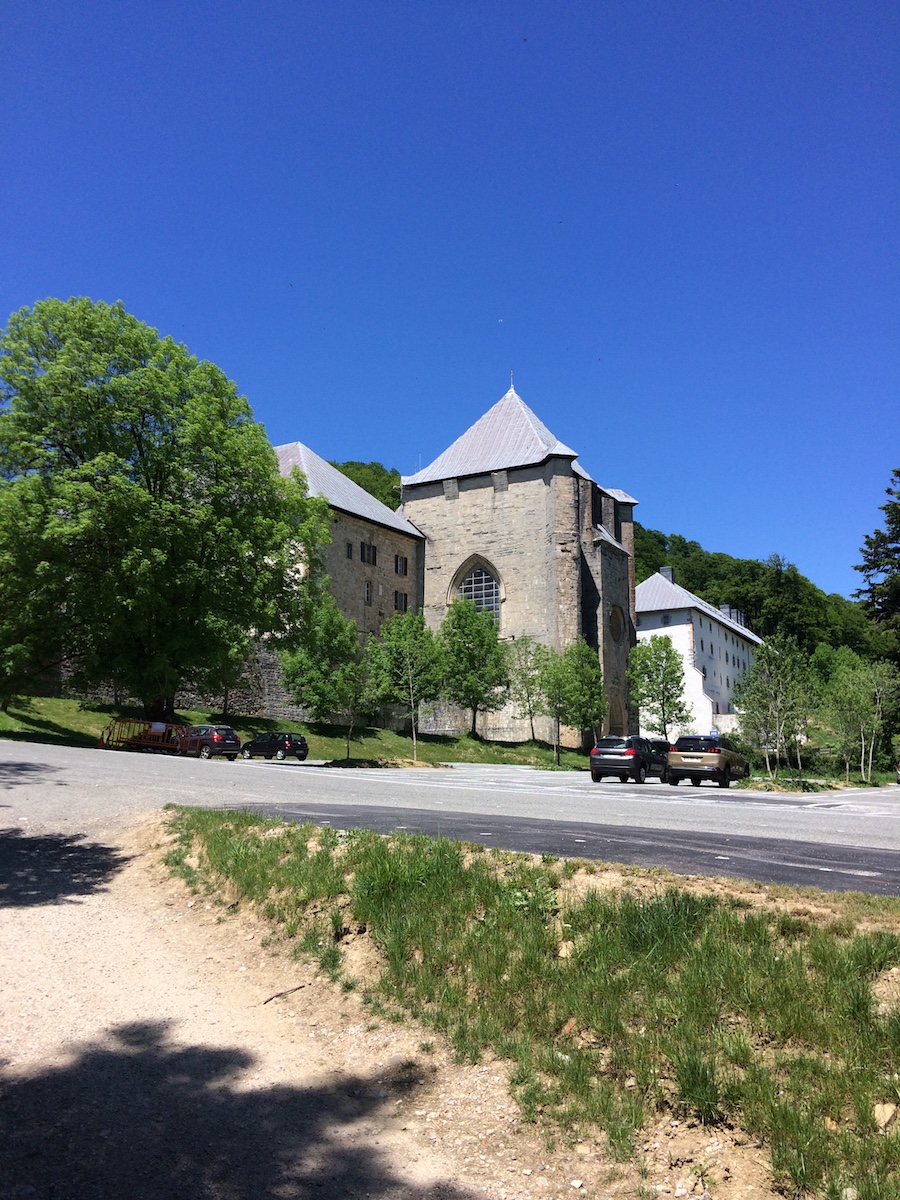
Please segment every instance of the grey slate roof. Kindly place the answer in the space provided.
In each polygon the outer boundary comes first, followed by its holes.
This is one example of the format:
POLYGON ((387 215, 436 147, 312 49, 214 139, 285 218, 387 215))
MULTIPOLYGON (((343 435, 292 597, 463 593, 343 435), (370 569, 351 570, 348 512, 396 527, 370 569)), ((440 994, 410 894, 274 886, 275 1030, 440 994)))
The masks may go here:
POLYGON ((761 644, 763 639, 756 635, 745 626, 731 619, 714 606, 682 587, 670 581, 658 572, 636 586, 635 592, 635 605, 637 614, 660 612, 691 608, 696 609, 751 642, 761 644))
POLYGON ((420 539, 424 536, 416 527, 403 517, 394 512, 302 443, 294 442, 275 448, 281 474, 287 476, 295 465, 306 477, 310 493, 324 498, 334 508, 420 539))
POLYGON ((433 462, 413 475, 402 477, 404 486, 486 473, 516 467, 541 463, 551 456, 560 456, 575 459, 578 455, 553 435, 511 387, 505 395, 433 462))

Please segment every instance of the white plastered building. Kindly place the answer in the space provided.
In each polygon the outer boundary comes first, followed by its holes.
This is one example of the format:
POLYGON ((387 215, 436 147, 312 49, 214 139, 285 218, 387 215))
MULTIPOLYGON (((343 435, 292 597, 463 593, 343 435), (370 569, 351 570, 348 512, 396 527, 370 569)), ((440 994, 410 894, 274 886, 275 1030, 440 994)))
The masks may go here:
POLYGON ((734 686, 746 673, 762 640, 746 626, 743 614, 728 606, 717 608, 675 583, 673 567, 664 568, 638 585, 635 590, 636 632, 638 642, 648 642, 652 636, 668 636, 683 660, 685 682, 684 697, 693 714, 690 726, 676 732, 707 733, 715 729, 727 734, 734 729, 738 719, 733 706, 734 686))

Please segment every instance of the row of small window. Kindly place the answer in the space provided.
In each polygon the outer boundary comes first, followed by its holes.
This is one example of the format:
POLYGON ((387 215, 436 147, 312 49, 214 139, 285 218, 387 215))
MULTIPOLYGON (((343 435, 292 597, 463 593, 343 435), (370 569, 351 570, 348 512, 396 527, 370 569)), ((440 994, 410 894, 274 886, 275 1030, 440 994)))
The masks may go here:
MULTIPOLYGON (((359 555, 360 561, 365 565, 377 566, 377 548, 374 544, 361 541, 359 555)), ((408 575, 408 557, 403 555, 395 554, 395 574, 402 576, 408 575)), ((354 556, 354 542, 346 541, 346 558, 351 561, 354 556)))
MULTIPOLYGON (((735 666, 746 670, 746 660, 740 660, 735 654, 730 656, 727 650, 724 657, 726 664, 730 663, 735 666)), ((715 657, 715 646, 711 641, 709 651, 710 657, 715 657)), ((701 652, 705 652, 705 648, 704 639, 700 638, 700 646, 701 652)))
MULTIPOLYGON (((702 668, 702 676, 705 681, 707 678, 707 669, 704 665, 702 668)), ((727 688, 731 687, 730 677, 726 675, 725 680, 725 684, 727 688)), ((723 676, 719 675, 719 682, 722 683, 722 677, 723 676)))
MULTIPOLYGON (((394 590, 394 610, 400 613, 404 613, 408 611, 408 593, 402 592, 394 590)), ((373 584, 368 581, 365 584, 364 599, 365 605, 370 606, 373 602, 373 584)))

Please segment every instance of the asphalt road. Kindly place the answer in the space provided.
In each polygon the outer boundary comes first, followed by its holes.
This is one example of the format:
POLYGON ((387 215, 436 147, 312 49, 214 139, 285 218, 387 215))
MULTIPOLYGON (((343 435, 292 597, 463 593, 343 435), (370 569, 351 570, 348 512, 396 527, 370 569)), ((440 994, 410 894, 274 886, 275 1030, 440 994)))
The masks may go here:
POLYGON ((785 796, 687 785, 592 783, 588 774, 509 767, 458 765, 441 769, 330 769, 310 763, 204 761, 0 740, 0 825, 17 832, 60 832, 93 840, 113 841, 122 829, 170 804, 247 808, 291 820, 439 834, 492 846, 640 865, 661 865, 674 871, 900 895, 900 787, 785 796))

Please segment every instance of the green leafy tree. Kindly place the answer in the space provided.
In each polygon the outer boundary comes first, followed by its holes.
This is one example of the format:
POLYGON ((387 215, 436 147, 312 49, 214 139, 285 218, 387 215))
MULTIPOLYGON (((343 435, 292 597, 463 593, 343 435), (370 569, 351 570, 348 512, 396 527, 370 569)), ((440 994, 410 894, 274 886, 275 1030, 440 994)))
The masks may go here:
POLYGON ((374 685, 380 700, 404 706, 411 720, 413 743, 413 759, 417 762, 417 742, 420 705, 438 698, 441 692, 442 678, 442 661, 439 643, 434 633, 426 624, 422 614, 410 611, 404 614, 395 613, 381 628, 378 639, 369 642, 368 650, 374 685))
POLYGON ((39 479, 30 477, 14 489, 0 483, 0 709, 6 711, 15 695, 39 693, 57 677, 64 658, 66 601, 65 564, 59 560, 59 551, 46 536, 47 525, 55 518, 39 479))
POLYGON ((871 782, 876 754, 889 729, 889 719, 893 714, 900 688, 897 671, 893 664, 884 661, 868 662, 845 647, 834 653, 821 695, 821 718, 834 734, 845 769, 845 777, 849 780, 850 762, 858 755, 860 777, 871 782))
POLYGON ((734 704, 739 713, 742 733, 750 743, 763 752, 769 777, 776 780, 782 763, 789 767, 793 776, 796 768, 797 777, 802 778, 800 748, 811 715, 818 706, 814 675, 808 658, 792 638, 776 635, 757 649, 753 665, 734 687, 734 704))
POLYGON ((682 656, 674 647, 669 637, 653 635, 647 642, 640 642, 630 651, 628 675, 632 699, 641 711, 641 723, 645 728, 669 738, 669 730, 675 726, 688 727, 693 719, 692 709, 684 701, 684 673, 682 656))
POLYGON ((861 551, 864 560, 854 568, 863 574, 864 586, 855 594, 862 600, 867 612, 878 625, 900 634, 900 467, 892 472, 891 485, 886 490, 888 500, 880 509, 885 515, 884 528, 880 528, 865 537, 861 551))
POLYGON ((477 719, 479 712, 494 711, 502 707, 506 701, 510 677, 507 646, 500 641, 496 622, 488 610, 479 610, 471 599, 457 598, 450 606, 440 627, 439 636, 444 665, 444 679, 443 694, 453 703, 471 712, 470 735, 477 738, 477 719))
POLYGON ((562 655, 551 647, 544 647, 545 652, 541 657, 539 675, 541 694, 539 711, 550 718, 552 723, 554 756, 556 764, 560 764, 560 731, 566 715, 570 688, 570 674, 568 665, 562 655))
POLYGON ((590 728, 596 741, 607 709, 607 701, 598 654, 582 639, 578 639, 559 653, 548 647, 542 647, 539 663, 539 676, 540 690, 539 711, 551 718, 554 732, 554 749, 556 764, 560 761, 561 725, 582 731, 590 728))
POLYGON ((531 741, 535 740, 534 718, 541 712, 542 693, 541 686, 541 669, 548 652, 548 648, 528 635, 521 635, 510 644, 510 691, 511 697, 516 706, 519 719, 529 720, 531 741))
POLYGON ((603 680, 602 669, 597 651, 591 648, 584 639, 579 638, 565 648, 562 657, 565 674, 565 692, 562 719, 565 724, 582 731, 590 729, 595 743, 597 741, 608 706, 603 680))
POLYGON ((367 463, 350 460, 345 462, 339 462, 331 460, 331 464, 369 493, 393 511, 398 507, 400 499, 400 472, 393 468, 386 468, 379 462, 371 462, 367 463))
POLYGON ((361 647, 355 623, 342 615, 331 595, 326 593, 314 612, 297 646, 281 653, 282 672, 286 688, 293 699, 305 709, 316 722, 333 721, 344 725, 346 732, 346 754, 349 759, 353 733, 362 718, 369 716, 376 702, 375 691, 367 658, 361 647))
POLYGON ((281 479, 273 451, 245 400, 222 372, 128 314, 120 304, 108 305, 81 299, 43 301, 12 315, 0 343, 0 508, 25 512, 30 548, 5 523, 0 532, 0 560, 14 565, 18 578, 4 584, 6 596, 37 582, 27 616, 49 634, 45 648, 23 639, 15 623, 0 617, 4 693, 45 668, 44 657, 65 650, 76 684, 107 682, 140 699, 151 717, 172 716, 175 692, 187 684, 203 691, 223 691, 238 679, 253 635, 290 636, 302 623, 319 595, 321 546, 328 537, 326 504, 308 498, 302 478, 281 479), (30 551, 33 564, 21 566, 30 551))

